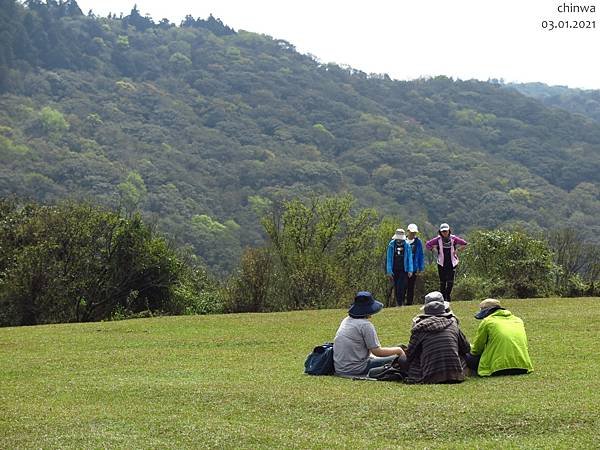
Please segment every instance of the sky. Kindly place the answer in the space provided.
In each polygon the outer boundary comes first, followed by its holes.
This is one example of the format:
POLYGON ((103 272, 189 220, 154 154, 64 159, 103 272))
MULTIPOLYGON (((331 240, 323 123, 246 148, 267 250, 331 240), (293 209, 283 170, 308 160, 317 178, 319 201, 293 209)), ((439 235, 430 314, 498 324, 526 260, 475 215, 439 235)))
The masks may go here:
POLYGON ((128 15, 135 3, 142 15, 150 15, 156 22, 165 17, 178 26, 187 14, 205 19, 211 14, 236 30, 244 30, 267 35, 290 42, 301 53, 314 55, 321 62, 349 66, 367 73, 386 73, 392 78, 402 80, 442 75, 460 79, 502 79, 506 82, 534 82, 588 89, 600 89, 600 60, 597 56, 600 39, 600 0, 563 1, 551 0, 280 0, 76 0, 85 14, 91 9, 97 15, 106 16, 109 12, 128 15), (559 8, 563 5, 594 6, 597 12, 558 12, 559 8), (564 27, 579 24, 592 26, 596 28, 576 29, 564 27), (550 30, 549 21, 553 21, 556 29, 550 30))

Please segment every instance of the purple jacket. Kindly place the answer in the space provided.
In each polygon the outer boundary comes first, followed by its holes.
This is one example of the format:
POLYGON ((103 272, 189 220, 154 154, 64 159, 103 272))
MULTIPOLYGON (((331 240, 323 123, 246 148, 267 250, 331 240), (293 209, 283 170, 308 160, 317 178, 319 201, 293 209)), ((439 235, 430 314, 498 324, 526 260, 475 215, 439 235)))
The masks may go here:
MULTIPOLYGON (((444 254, 442 244, 442 236, 438 236, 426 242, 426 248, 429 250, 433 250, 433 248, 437 246, 438 252, 438 264, 442 266, 444 265, 444 254)), ((466 246, 467 242, 458 236, 451 235, 451 251, 452 263, 453 267, 457 266, 459 261, 456 250, 456 244, 466 246)))

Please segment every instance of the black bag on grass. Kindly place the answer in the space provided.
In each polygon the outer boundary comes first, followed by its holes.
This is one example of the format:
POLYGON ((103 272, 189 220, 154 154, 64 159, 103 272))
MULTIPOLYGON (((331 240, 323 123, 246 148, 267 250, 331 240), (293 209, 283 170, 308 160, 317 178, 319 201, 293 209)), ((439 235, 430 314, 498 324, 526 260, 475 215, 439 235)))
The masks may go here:
POLYGON ((407 377, 406 366, 406 357, 399 356, 395 360, 380 367, 374 368, 370 370, 368 374, 368 378, 376 379, 380 381, 403 381, 407 377))
POLYGON ((304 373, 312 375, 334 375, 333 350, 333 343, 326 343, 322 345, 316 346, 313 350, 307 357, 304 364, 305 368, 304 373))

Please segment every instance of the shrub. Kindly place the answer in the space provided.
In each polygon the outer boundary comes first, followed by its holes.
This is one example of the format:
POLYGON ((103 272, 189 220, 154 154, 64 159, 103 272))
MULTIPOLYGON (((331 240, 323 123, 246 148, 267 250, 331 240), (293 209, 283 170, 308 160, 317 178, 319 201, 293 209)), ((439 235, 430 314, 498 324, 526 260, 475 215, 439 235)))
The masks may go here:
POLYGON ((426 264, 424 272, 420 276, 422 279, 422 290, 419 291, 419 297, 417 297, 417 292, 415 292, 415 302, 417 298, 422 302, 426 293, 433 291, 439 291, 440 286, 437 266, 437 262, 432 263, 427 265, 426 264))
POLYGON ((520 298, 543 296, 551 294, 554 288, 554 274, 561 269, 553 263, 552 254, 546 242, 536 239, 522 231, 498 231, 475 231, 470 236, 470 243, 463 255, 461 266, 463 273, 468 277, 476 277, 486 280, 488 295, 503 296, 512 296, 520 298))
POLYGON ((230 278, 226 291, 225 298, 225 310, 228 312, 257 312, 269 310, 268 301, 268 297, 271 280, 271 275, 273 266, 271 256, 267 249, 248 248, 243 252, 238 271, 230 278))
POLYGON ((571 297, 580 297, 586 295, 588 290, 590 289, 590 284, 585 282, 579 274, 572 274, 568 279, 564 286, 563 291, 564 295, 571 297))
POLYGON ((210 276, 204 267, 191 267, 187 266, 179 282, 173 287, 172 296, 173 312, 177 314, 209 314, 222 313, 226 310, 222 290, 215 280, 210 276))
POLYGON ((211 291, 205 291, 194 293, 195 294, 187 299, 185 308, 182 313, 185 314, 219 314, 225 312, 225 303, 219 290, 215 290, 211 291))
POLYGON ((452 293, 453 299, 458 300, 470 301, 471 300, 482 299, 487 297, 486 292, 490 292, 490 287, 488 282, 483 278, 475 276, 466 276, 464 274, 455 278, 455 285, 452 293))
POLYGON ((22 205, 5 200, 0 202, 0 249, 0 325, 29 325, 45 323, 104 320, 113 317, 148 312, 181 313, 181 299, 199 294, 198 285, 190 282, 183 261, 162 237, 158 236, 136 214, 130 219, 121 218, 118 214, 88 205, 67 202, 54 206, 31 204, 22 205))

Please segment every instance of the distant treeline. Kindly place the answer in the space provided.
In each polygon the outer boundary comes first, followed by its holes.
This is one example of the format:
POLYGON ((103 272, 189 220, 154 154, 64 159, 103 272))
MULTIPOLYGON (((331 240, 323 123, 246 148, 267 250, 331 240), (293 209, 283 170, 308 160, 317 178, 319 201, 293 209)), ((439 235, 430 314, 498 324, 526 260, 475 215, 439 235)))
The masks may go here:
POLYGON ((600 123, 600 90, 591 90, 573 89, 562 86, 549 86, 542 83, 525 83, 523 84, 509 84, 505 86, 508 88, 513 88, 524 94, 538 99, 547 106, 564 109, 573 113, 582 114, 600 123))
MULTIPOLYGON (((136 213, 124 215, 87 204, 64 202, 53 206, 2 199, 0 204, 0 326, 29 325, 48 323, 106 320, 157 314, 199 314, 229 312, 259 312, 314 308, 346 307, 355 291, 369 289, 385 301, 388 290, 384 267, 385 249, 395 228, 403 222, 396 218, 379 218, 373 209, 357 209, 352 196, 315 197, 308 202, 293 200, 273 207, 262 221, 268 240, 265 246, 245 248, 238 261, 238 266, 231 276, 216 281, 192 256, 174 248, 136 213)), ((583 243, 578 236, 565 231, 546 236, 534 236, 516 230, 480 230, 468 234, 469 245, 463 254, 453 298, 460 300, 488 297, 531 297, 555 295, 600 295, 600 248, 583 243)), ((417 299, 437 287, 437 273, 434 262, 427 266, 417 285, 417 299)))

